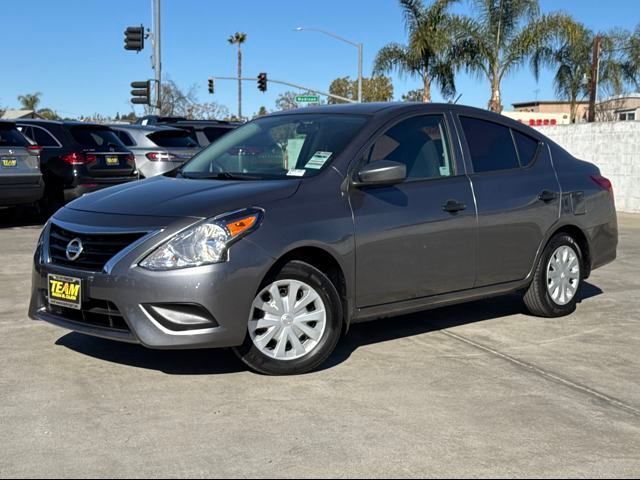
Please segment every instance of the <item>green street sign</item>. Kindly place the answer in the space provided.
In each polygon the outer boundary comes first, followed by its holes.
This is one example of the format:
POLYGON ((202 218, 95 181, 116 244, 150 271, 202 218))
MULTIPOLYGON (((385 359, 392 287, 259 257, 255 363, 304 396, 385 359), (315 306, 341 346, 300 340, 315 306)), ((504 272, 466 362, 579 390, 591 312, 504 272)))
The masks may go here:
POLYGON ((300 95, 295 97, 296 104, 297 103, 319 103, 320 99, 321 98, 317 95, 300 95))

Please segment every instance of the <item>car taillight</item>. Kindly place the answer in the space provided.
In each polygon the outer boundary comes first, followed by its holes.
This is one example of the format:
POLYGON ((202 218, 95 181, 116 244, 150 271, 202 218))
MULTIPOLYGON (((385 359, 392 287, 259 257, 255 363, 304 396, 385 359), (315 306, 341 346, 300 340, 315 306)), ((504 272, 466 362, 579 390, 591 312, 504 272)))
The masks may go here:
POLYGON ((127 164, 128 163, 133 164, 135 163, 135 157, 132 153, 130 153, 125 156, 127 164))
POLYGON ((41 151, 42 151, 42 147, 35 145, 29 145, 28 147, 27 145, 27 150, 30 154, 35 156, 40 155, 41 151))
POLYGON ((591 179, 603 189, 607 191, 613 195, 613 187, 612 182, 608 179, 602 176, 598 175, 593 175, 595 176, 591 176, 591 179))
POLYGON ((147 159, 151 161, 170 161, 175 160, 176 156, 167 152, 150 152, 146 154, 147 159))
POLYGON ((62 156, 63 161, 71 165, 86 165, 97 161, 96 155, 90 154, 85 154, 77 152, 73 152, 62 156))

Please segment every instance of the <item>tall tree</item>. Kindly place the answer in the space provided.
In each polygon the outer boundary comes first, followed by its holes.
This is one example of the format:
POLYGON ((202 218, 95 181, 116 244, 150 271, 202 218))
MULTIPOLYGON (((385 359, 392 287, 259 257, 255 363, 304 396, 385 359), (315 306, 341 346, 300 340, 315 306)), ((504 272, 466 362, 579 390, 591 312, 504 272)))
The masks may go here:
POLYGON ((36 111, 39 104, 40 104, 41 100, 42 92, 37 92, 32 94, 27 94, 18 96, 17 98, 21 105, 23 109, 36 111))
POLYGON ((592 72, 592 53, 596 36, 600 38, 602 51, 599 66, 599 90, 604 90, 610 93, 622 93, 624 79, 623 70, 623 65, 620 58, 618 45, 626 38, 624 32, 613 31, 607 34, 602 33, 596 34, 588 29, 581 23, 573 21, 566 21, 563 40, 558 49, 548 45, 541 48, 533 55, 533 65, 545 65, 555 70, 554 85, 558 97, 568 101, 571 106, 570 119, 572 123, 576 122, 579 103, 587 98, 590 92, 592 72))
POLYGON ((242 45, 246 42, 247 38, 247 33, 237 32, 235 34, 229 37, 228 42, 232 45, 238 45, 238 51, 237 53, 238 57, 237 64, 238 76, 238 118, 242 119, 242 79, 241 81, 242 73, 242 45))
POLYGON ((630 82, 636 89, 640 89, 640 23, 633 33, 628 34, 623 46, 624 55, 623 70, 626 80, 630 82))
MULTIPOLYGON (((394 89, 391 79, 385 76, 375 76, 371 78, 363 78, 363 102, 387 102, 393 100, 394 89)), ((332 82, 329 89, 329 93, 356 101, 358 96, 357 80, 352 80, 348 77, 341 77, 332 82)), ((343 101, 329 97, 329 104, 344 103, 343 101)))
POLYGON ((464 29, 467 33, 464 41, 454 46, 455 56, 464 63, 468 70, 486 78, 490 82, 491 94, 487 107, 494 112, 502 112, 501 84, 504 78, 527 62, 531 63, 535 76, 539 78, 540 64, 534 60, 541 57, 536 54, 565 36, 568 26, 573 21, 567 15, 556 13, 541 15, 538 0, 473 0, 475 15, 464 19, 464 29))
POLYGON ((404 94, 403 94, 401 98, 403 102, 423 102, 423 91, 419 89, 415 89, 417 90, 411 90, 404 94))
POLYGON ((420 0, 399 0, 404 14, 407 33, 409 38, 407 45, 391 43, 382 48, 378 53, 374 62, 374 75, 385 74, 396 71, 402 75, 417 76, 422 80, 423 87, 422 100, 429 103, 432 98, 432 83, 437 83, 444 98, 454 97, 456 90, 454 76, 457 64, 456 58, 452 56, 452 47, 456 44, 458 34, 464 26, 459 17, 449 12, 450 7, 459 0, 435 0, 427 6, 420 0))

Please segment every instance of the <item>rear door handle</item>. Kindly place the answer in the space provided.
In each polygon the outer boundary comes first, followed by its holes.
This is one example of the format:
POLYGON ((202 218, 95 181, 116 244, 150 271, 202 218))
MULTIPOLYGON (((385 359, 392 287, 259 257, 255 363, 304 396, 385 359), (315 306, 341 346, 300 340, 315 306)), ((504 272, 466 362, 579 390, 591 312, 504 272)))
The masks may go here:
POLYGON ((442 206, 443 210, 450 213, 457 213, 457 212, 465 210, 467 208, 466 205, 455 200, 449 200, 447 203, 442 206))
POLYGON ((539 196, 539 200, 540 200, 546 203, 552 202, 558 198, 558 194, 554 192, 548 190, 544 190, 539 196))

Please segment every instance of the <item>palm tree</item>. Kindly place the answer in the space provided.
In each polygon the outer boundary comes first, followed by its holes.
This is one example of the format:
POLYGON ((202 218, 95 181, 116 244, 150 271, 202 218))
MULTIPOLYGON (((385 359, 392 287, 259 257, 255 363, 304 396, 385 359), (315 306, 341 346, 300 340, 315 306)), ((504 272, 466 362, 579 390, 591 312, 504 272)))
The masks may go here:
MULTIPOLYGON (((532 63, 537 66, 546 65, 556 70, 554 84, 557 96, 568 101, 571 105, 570 118, 572 124, 576 122, 578 103, 586 99, 590 91, 592 72, 592 54, 596 35, 580 23, 573 21, 566 21, 562 44, 558 49, 548 45, 537 50, 533 56, 532 63)), ((619 93, 623 90, 624 66, 617 53, 619 51, 618 44, 625 38, 617 31, 610 34, 597 34, 601 42, 601 53, 599 68, 599 88, 609 89, 615 93, 619 93)))
POLYGON ((238 66, 237 64, 238 72, 238 117, 242 120, 242 79, 241 81, 242 73, 242 54, 241 45, 245 43, 247 39, 247 34, 245 33, 238 32, 233 35, 229 37, 228 42, 233 45, 238 45, 238 66))
POLYGON ((467 17, 464 21, 467 36, 455 53, 456 57, 464 63, 468 70, 486 78, 490 83, 491 95, 488 105, 489 111, 502 112, 501 91, 501 83, 506 76, 527 62, 531 62, 536 78, 538 78, 541 64, 539 52, 563 37, 572 21, 567 15, 561 14, 541 15, 538 0, 474 0, 475 18, 467 17))
POLYGON ((431 90, 433 81, 437 83, 443 96, 447 98, 453 97, 456 91, 454 77, 456 64, 451 54, 453 42, 460 27, 459 17, 448 12, 449 8, 459 0, 435 0, 427 7, 422 0, 400 0, 400 5, 403 10, 409 40, 407 45, 391 43, 382 48, 378 53, 374 62, 374 75, 381 75, 396 71, 402 75, 417 76, 422 80, 422 100, 429 103, 432 98, 431 90))
POLYGON ((578 104, 588 96, 591 77, 592 47, 594 38, 593 33, 583 25, 576 22, 567 31, 567 40, 557 50, 547 46, 534 54, 534 63, 540 64, 545 63, 552 67, 557 68, 554 79, 554 86, 557 97, 570 101, 570 123, 576 123, 578 104))
POLYGON ((23 108, 23 109, 28 110, 36 111, 39 104, 41 100, 42 92, 35 92, 37 93, 21 95, 17 97, 23 108))

